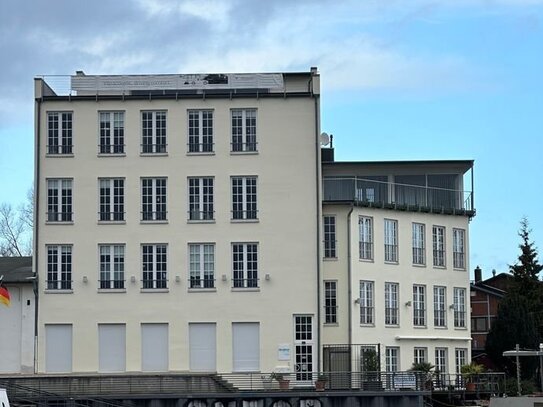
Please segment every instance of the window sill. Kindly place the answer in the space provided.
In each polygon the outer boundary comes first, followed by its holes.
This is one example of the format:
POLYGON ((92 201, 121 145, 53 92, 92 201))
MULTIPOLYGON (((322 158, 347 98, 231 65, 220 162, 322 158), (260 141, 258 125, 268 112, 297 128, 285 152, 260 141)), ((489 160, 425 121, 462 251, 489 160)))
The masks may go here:
POLYGON ((434 326, 434 329, 443 330, 447 330, 447 326, 434 326))
POLYGON ((97 293, 107 293, 105 294, 114 293, 126 293, 126 289, 99 289, 101 288, 97 289, 97 293))
POLYGON ((44 292, 46 294, 73 294, 73 289, 45 289, 44 292))
POLYGON ((141 153, 140 151, 140 157, 163 157, 168 156, 168 152, 152 153, 141 153))
POLYGON ((74 156, 74 154, 73 153, 65 154, 58 154, 46 153, 45 157, 56 158, 73 158, 74 156))
POLYGON ((167 224, 169 223, 168 220, 140 220, 140 224, 167 224))
POLYGON ((188 290, 186 290, 190 293, 205 292, 215 292, 218 290, 215 288, 188 288, 188 290))
POLYGON ((114 220, 110 221, 103 221, 99 220, 98 222, 97 220, 97 224, 102 225, 122 225, 126 224, 126 222, 125 220, 121 220, 115 221, 114 220))
POLYGON ((445 266, 438 266, 434 265, 433 268, 436 269, 445 270, 448 268, 445 266))
POLYGON ((231 223, 258 223, 259 221, 259 219, 231 219, 231 223))
POLYGON ((359 258, 360 263, 361 262, 368 263, 374 263, 374 259, 365 259, 359 258))
POLYGON ((414 325, 413 328, 416 329, 426 329, 429 328, 425 325, 426 326, 414 325))
POLYGON ((215 219, 203 220, 192 220, 188 219, 187 222, 189 224, 212 224, 216 223, 216 221, 215 219))
POLYGON ((364 327, 373 328, 375 327, 375 324, 362 324, 361 322, 360 327, 364 327))
POLYGON ((99 153, 98 152, 97 157, 126 157, 126 153, 99 153))
POLYGON ((324 322, 323 327, 339 327, 339 323, 335 322, 337 323, 325 323, 324 322))
POLYGON ((467 327, 454 327, 454 330, 465 331, 467 330, 467 327))
POLYGON ((74 223, 74 221, 46 221, 45 224, 48 225, 73 225, 74 223))
POLYGON ((426 264, 417 264, 413 263, 412 266, 415 267, 422 268, 426 268, 426 264))
POLYGON ((461 272, 465 272, 466 270, 466 268, 462 268, 454 267, 453 270, 461 272))
POLYGON ((398 324, 385 324, 385 328, 400 328, 400 325, 398 324))
POLYGON ((141 288, 140 291, 142 293, 169 293, 169 289, 167 288, 141 288))
POLYGON ((231 150, 230 155, 257 155, 260 153, 257 151, 232 151, 231 150))
POLYGON ((399 265, 399 262, 397 261, 386 261, 385 259, 384 264, 393 265, 399 265))
POLYGON ((323 261, 338 261, 338 258, 336 257, 323 257, 323 261))
POLYGON ((215 152, 213 151, 209 152, 187 152, 186 155, 189 156, 214 156, 215 154, 215 152))
POLYGON ((248 288, 240 287, 235 287, 231 288, 232 293, 233 292, 260 292, 260 288, 258 287, 252 287, 248 288))

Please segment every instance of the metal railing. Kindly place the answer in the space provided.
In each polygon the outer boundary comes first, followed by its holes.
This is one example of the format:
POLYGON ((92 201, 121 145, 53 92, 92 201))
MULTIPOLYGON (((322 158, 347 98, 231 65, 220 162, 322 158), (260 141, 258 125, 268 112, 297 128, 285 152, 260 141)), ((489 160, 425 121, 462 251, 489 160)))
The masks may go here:
POLYGON ((352 201, 369 206, 385 207, 390 205, 396 209, 428 211, 474 211, 472 192, 445 188, 411 185, 353 177, 323 177, 323 201, 352 201))

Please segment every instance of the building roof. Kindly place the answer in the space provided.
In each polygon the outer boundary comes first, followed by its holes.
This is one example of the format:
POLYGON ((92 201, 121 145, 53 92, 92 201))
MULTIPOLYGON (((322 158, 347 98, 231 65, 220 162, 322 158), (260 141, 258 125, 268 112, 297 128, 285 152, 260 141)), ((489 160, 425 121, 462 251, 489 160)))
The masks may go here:
POLYGON ((464 172, 466 172, 472 168, 474 164, 474 160, 398 160, 396 161, 338 161, 324 162, 323 166, 337 167, 342 166, 350 166, 371 167, 376 166, 399 167, 413 166, 412 167, 422 166, 426 167, 431 166, 453 166, 459 168, 464 172))
POLYGON ((33 277, 32 262, 32 256, 26 256, 22 257, 0 257, 0 276, 3 276, 3 283, 30 283, 33 282, 27 278, 29 277, 33 277))

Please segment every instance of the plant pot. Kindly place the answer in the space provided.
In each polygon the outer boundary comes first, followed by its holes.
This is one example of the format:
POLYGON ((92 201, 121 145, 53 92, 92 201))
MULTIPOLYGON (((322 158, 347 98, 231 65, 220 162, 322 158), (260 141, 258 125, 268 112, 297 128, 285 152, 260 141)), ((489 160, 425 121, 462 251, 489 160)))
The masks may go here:
POLYGON ((286 380, 282 379, 284 380, 278 380, 279 384, 279 388, 282 390, 288 390, 289 388, 289 386, 290 380, 286 380))
POLYGON ((326 381, 322 380, 317 380, 315 383, 315 390, 318 391, 324 391, 325 389, 326 381))
POLYGON ((466 391, 471 392, 475 392, 476 390, 476 383, 469 382, 467 383, 466 384, 466 391))

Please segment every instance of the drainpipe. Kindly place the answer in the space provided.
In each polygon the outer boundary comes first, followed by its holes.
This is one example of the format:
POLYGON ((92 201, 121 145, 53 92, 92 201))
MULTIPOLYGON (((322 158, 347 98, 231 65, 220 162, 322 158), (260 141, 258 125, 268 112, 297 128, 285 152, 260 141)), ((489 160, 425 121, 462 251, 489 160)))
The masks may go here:
POLYGON ((348 213, 347 220, 347 233, 348 267, 348 323, 348 339, 349 351, 351 351, 352 341, 352 302, 352 278, 351 280, 352 272, 352 264, 351 257, 352 259, 351 240, 351 216, 354 209, 354 204, 351 204, 351 207, 348 213))
POLYGON ((35 127, 36 131, 35 136, 35 160, 34 183, 34 201, 33 206, 34 212, 33 227, 34 225, 33 238, 33 273, 34 271, 33 287, 35 302, 34 307, 35 311, 34 320, 34 373, 38 373, 38 315, 39 309, 38 305, 39 295, 38 268, 38 261, 39 249, 38 245, 39 217, 39 204, 40 179, 39 175, 40 163, 40 146, 41 108, 41 104, 43 93, 43 80, 40 78, 40 95, 35 101, 35 127))
POLYGON ((321 184, 320 139, 320 115, 319 96, 313 93, 315 118, 315 154, 316 160, 315 164, 316 176, 316 226, 317 230, 316 237, 317 267, 317 302, 316 333, 317 343, 316 362, 315 366, 318 366, 318 371, 322 371, 321 360, 321 270, 320 266, 321 258, 320 230, 321 210, 321 196, 320 192, 321 184))

